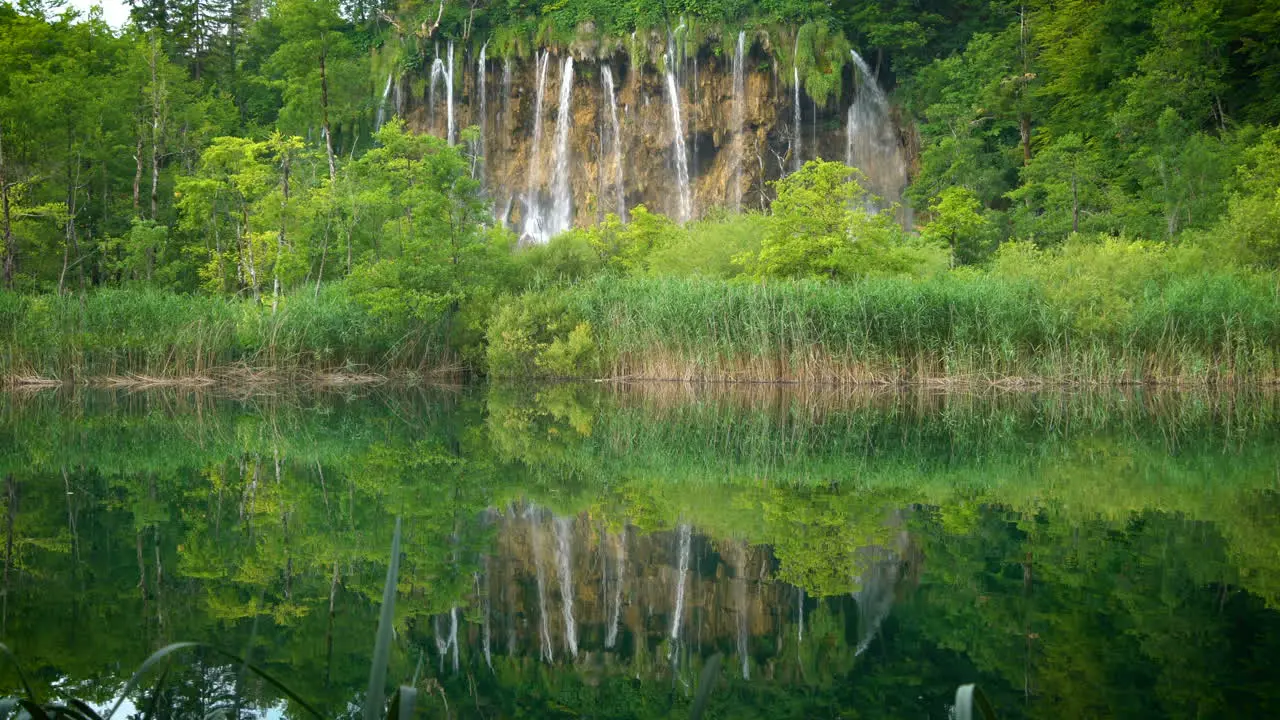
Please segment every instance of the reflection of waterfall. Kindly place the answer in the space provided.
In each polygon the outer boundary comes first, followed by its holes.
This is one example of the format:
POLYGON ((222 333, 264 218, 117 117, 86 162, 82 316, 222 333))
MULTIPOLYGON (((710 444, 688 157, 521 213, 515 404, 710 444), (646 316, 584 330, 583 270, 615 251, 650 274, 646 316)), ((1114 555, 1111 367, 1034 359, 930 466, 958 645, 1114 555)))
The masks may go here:
POLYGON ((457 639, 458 623, 458 609, 456 604, 451 607, 450 614, 450 624, 449 645, 452 649, 452 665, 455 672, 459 669, 459 652, 457 639))
POLYGON ((617 109, 615 83, 610 65, 603 65, 602 70, 602 81, 609 105, 611 132, 612 151, 614 162, 616 202, 616 213, 621 220, 626 221, 625 188, 625 175, 623 169, 623 148, 620 123, 617 109))
POLYGON ((906 182, 906 169, 896 131, 893 124, 887 98, 868 65, 856 51, 851 51, 856 76, 861 79, 848 112, 846 131, 846 163, 866 173, 870 185, 868 189, 885 203, 896 202, 906 182))
POLYGON ((678 640, 684 607, 691 541, 691 527, 687 524, 682 524, 679 529, 679 554, 677 574, 677 585, 675 599, 675 604, 670 635, 672 640, 678 640))
POLYGON ((542 547, 540 527, 535 509, 532 505, 524 512, 529 521, 529 541, 534 558, 537 591, 539 607, 539 624, 542 658, 549 663, 553 660, 553 656, 547 608, 547 597, 545 571, 545 564, 542 547))
POLYGON ((625 527, 619 534, 615 542, 616 560, 615 577, 615 588, 610 619, 605 641, 605 648, 613 648, 616 643, 621 609, 623 586, 625 577, 627 532, 625 527))
POLYGON ((737 615, 737 649, 741 665, 741 672, 743 679, 750 679, 750 673, 748 651, 748 610, 746 584, 746 550, 745 543, 738 543, 735 547, 733 558, 735 574, 733 581, 733 590, 735 610, 737 615))
POLYGON ((854 581, 861 586, 852 595, 858 606, 859 620, 858 635, 859 639, 855 654, 859 655, 867 649, 876 636, 880 627, 889 614, 895 599, 895 589, 899 576, 900 565, 895 553, 881 552, 879 558, 871 563, 869 569, 854 581))
POLYGON ((537 193, 537 183, 541 162, 541 139, 543 128, 543 109, 547 70, 549 63, 549 52, 544 49, 537 61, 537 81, 534 105, 534 125, 529 164, 527 168, 528 182, 525 201, 523 240, 541 241, 545 236, 539 199, 537 193))
POLYGON ((378 107, 375 124, 375 132, 381 128, 385 121, 385 115, 387 102, 391 91, 393 80, 393 73, 389 71, 386 84, 378 107))
POLYGON ((805 592, 803 588, 797 588, 798 602, 797 601, 798 611, 798 624, 797 635, 798 641, 803 642, 804 630, 804 610, 805 592))
POLYGON ((674 53, 668 53, 666 57, 666 84, 670 109, 673 137, 673 149, 676 174, 677 210, 675 219, 682 223, 692 218, 692 203, 690 193, 690 180, 687 151, 681 108, 681 99, 674 72, 674 53))
POLYGON ((732 69, 733 79, 731 122, 730 130, 734 133, 732 153, 733 173, 733 182, 729 199, 734 212, 741 212, 743 193, 743 169, 745 158, 745 34, 742 30, 738 35, 732 69))
POLYGON ((569 137, 572 121, 573 58, 570 54, 565 60, 561 73, 556 142, 554 150, 554 171, 552 183, 553 209, 546 239, 572 227, 572 202, 569 178, 569 137))
POLYGON ((476 578, 477 592, 483 599, 483 615, 482 634, 483 652, 487 665, 492 669, 491 646, 491 618, 492 610, 491 606, 490 577, 489 565, 491 559, 486 555, 483 562, 484 568, 484 589, 481 593, 479 577, 476 578))
POLYGON ((571 656, 577 658, 578 650, 576 624, 574 613, 574 589, 571 563, 572 559, 572 517, 555 518, 557 545, 556 550, 564 625, 566 643, 571 656))

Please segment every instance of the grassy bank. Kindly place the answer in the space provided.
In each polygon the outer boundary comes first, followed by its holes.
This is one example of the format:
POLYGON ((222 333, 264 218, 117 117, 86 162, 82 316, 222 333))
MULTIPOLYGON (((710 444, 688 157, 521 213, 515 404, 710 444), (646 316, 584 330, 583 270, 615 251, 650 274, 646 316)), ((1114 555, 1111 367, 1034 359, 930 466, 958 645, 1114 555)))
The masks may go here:
POLYGON ((399 373, 428 373, 457 366, 444 343, 442 326, 409 322, 393 323, 375 317, 348 296, 342 285, 325 286, 319 294, 301 293, 285 298, 274 313, 269 305, 232 297, 180 294, 145 288, 100 290, 82 296, 26 295, 0 292, 0 376, 12 383, 87 380, 129 382, 215 381, 248 382, 277 377, 321 376, 354 378, 399 373))
POLYGON ((1280 367, 1280 300, 1272 277, 1237 274, 1187 276, 1142 285, 1129 293, 1071 294, 1032 279, 981 273, 950 273, 925 279, 869 278, 840 284, 811 281, 752 283, 691 278, 609 278, 517 297, 497 312, 488 330, 490 370, 495 376, 526 377, 530 375, 716 381, 855 382, 950 381, 1044 381, 1077 383, 1171 382, 1175 383, 1273 382, 1280 367))

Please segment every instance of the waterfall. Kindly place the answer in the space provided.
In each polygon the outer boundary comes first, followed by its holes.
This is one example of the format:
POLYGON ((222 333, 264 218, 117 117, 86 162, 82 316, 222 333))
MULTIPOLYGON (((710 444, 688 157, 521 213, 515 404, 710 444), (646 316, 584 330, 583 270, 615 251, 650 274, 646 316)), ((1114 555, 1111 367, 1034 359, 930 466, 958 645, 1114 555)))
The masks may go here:
POLYGON ((743 173, 745 146, 745 31, 738 33, 737 44, 732 66, 733 80, 731 119, 731 130, 733 134, 733 184, 732 193, 729 199, 735 213, 740 213, 742 208, 743 188, 743 173))
POLYGON ((612 648, 616 643, 619 623, 626 562, 626 529, 624 528, 619 534, 616 544, 616 570, 615 591, 612 606, 612 612, 605 640, 605 648, 612 648))
POLYGON ((562 610, 565 629, 566 644, 572 657, 577 658, 578 648, 574 610, 574 590, 571 561, 572 557, 571 546, 572 518, 556 518, 558 576, 562 598, 562 610))
POLYGON ((677 583, 674 612, 670 634, 671 640, 678 640, 685 600, 691 540, 691 526, 683 523, 679 528, 679 553, 677 583))
POLYGON ((611 139, 615 170, 616 208, 618 217, 625 222, 626 217, 625 198, 625 177, 623 167, 623 150, 620 125, 616 101, 616 90, 613 75, 609 65, 603 65, 602 70, 602 81, 609 105, 610 118, 612 135, 611 139))
POLYGON ((674 52, 669 52, 666 56, 666 84, 671 113, 672 129, 674 138, 673 149, 675 156, 676 184, 678 205, 675 219, 681 224, 692 218, 692 203, 690 195, 690 181, 688 160, 681 109, 681 100, 674 72, 674 52))
POLYGON ((510 107, 512 76, 512 65, 510 56, 504 58, 502 84, 502 110, 503 121, 502 130, 505 135, 509 135, 511 131, 510 114, 510 107))
POLYGON ((395 114, 402 117, 404 113, 403 112, 404 101, 402 83, 395 83, 393 88, 394 94, 394 100, 395 114))
POLYGON ((896 202, 906 182, 906 169, 893 123, 887 98, 868 65, 856 51, 851 51, 856 73, 862 80, 855 93, 853 102, 849 108, 846 129, 846 162, 866 174, 869 180, 869 190, 886 203, 896 202))
POLYGON ((454 84, 454 45, 451 39, 448 45, 448 61, 447 74, 445 78, 445 84, 447 95, 447 131, 446 138, 449 145, 454 145, 456 140, 455 131, 454 84))
POLYGON ((548 51, 544 50, 539 57, 537 63, 537 81, 535 98, 533 135, 529 161, 526 171, 528 181, 525 200, 523 240, 542 241, 545 237, 537 191, 538 172, 541 164, 541 139, 543 128, 543 104, 549 55, 548 51))
POLYGON ((479 56, 477 71, 477 84, 479 99, 479 125, 480 131, 477 146, 479 177, 483 187, 485 177, 484 168, 486 159, 487 113, 486 59, 487 47, 487 41, 482 46, 479 56))
POLYGON ((435 112, 436 103, 437 83, 443 84, 445 82, 446 68, 445 64, 442 58, 436 57, 433 62, 431 68, 431 74, 428 92, 428 109, 427 118, 429 128, 434 129, 435 125, 435 112))
POLYGON ((386 104, 390 95, 393 81, 393 73, 389 71, 387 80, 382 97, 377 110, 375 126, 375 132, 381 128, 384 123, 385 119, 386 104))
POLYGON ((798 65, 793 66, 794 86, 794 135, 793 158, 793 171, 798 171, 803 165, 802 138, 803 134, 801 108, 801 89, 798 65))
POLYGON ((572 225, 572 202, 570 182, 569 154, 569 139, 572 121, 573 58, 570 54, 565 60, 561 74, 556 141, 554 152, 552 191, 553 207, 546 239, 569 229, 572 225))

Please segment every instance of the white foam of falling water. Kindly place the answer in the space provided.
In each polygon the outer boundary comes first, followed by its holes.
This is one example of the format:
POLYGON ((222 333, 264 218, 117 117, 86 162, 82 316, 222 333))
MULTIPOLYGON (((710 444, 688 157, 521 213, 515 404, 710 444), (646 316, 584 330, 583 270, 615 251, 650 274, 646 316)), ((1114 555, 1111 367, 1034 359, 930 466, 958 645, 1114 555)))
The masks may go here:
POLYGON ((671 640, 678 640, 684 608, 691 541, 691 527, 687 524, 682 524, 679 529, 679 548, 677 576, 677 583, 674 612, 670 634, 671 640))
POLYGON ((552 185, 553 207, 546 239, 569 229, 572 225, 572 196, 569 178, 570 173, 569 160, 569 140, 572 121, 572 97, 574 66, 573 56, 567 56, 561 73, 556 141, 553 158, 553 178, 552 185))
POLYGON ((572 518, 565 517, 555 519, 557 538, 557 560, 562 598, 562 611, 565 628, 566 645, 572 657, 577 658, 578 648, 574 610, 574 588, 572 574, 572 554, 571 550, 572 518))
POLYGON ((545 49, 539 57, 537 63, 537 80, 534 113, 535 120, 528 167, 526 169, 528 180, 525 199, 523 239, 527 241, 540 242, 545 236, 540 204, 537 193, 537 182, 541 161, 541 139, 543 127, 543 100, 545 92, 547 69, 549 62, 549 53, 545 49))
POLYGON ((733 138, 732 159, 734 171, 733 175, 734 183, 730 199, 734 212, 741 212, 743 193, 743 172, 745 149, 745 30, 738 34, 736 50, 733 60, 733 82, 731 116, 731 129, 734 133, 733 138))
POLYGON ((625 195, 625 181, 623 151, 620 123, 616 101, 616 90, 612 71, 609 65, 603 65, 602 70, 602 82, 608 99, 612 134, 611 139, 614 162, 616 202, 616 211, 619 218, 625 222, 626 218, 625 195))
POLYGON ((793 171, 798 171, 803 165, 802 136, 801 95, 800 79, 798 65, 793 68, 794 82, 794 121, 793 171))
POLYGON ((606 634, 605 647, 612 648, 616 644, 620 617, 621 605, 626 563, 626 532, 625 527, 617 539, 616 544, 616 581, 610 623, 606 634))
POLYGON ((886 95, 880 87, 871 69, 856 51, 851 51, 856 73, 861 79, 848 112, 846 131, 846 163, 861 170, 868 178, 871 192, 888 204, 897 201, 906 182, 906 170, 886 95))
POLYGON ((379 130, 384 123, 385 119, 386 105, 391 91, 393 80, 393 73, 389 72, 383 94, 377 112, 375 124, 375 131, 379 130))
POLYGON ((681 107, 681 99, 674 72, 674 53, 670 52, 666 55, 666 82, 673 136, 673 147, 676 176, 677 204, 676 220, 682 224, 692 218, 692 203, 690 195, 690 181, 688 161, 681 107))
POLYGON ((479 99, 479 121, 480 133, 477 147, 481 170, 479 174, 483 185, 484 177, 483 167, 486 161, 486 142, 488 122, 487 115, 487 98, 486 67, 487 42, 482 45, 477 65, 477 83, 479 99))
POLYGON ((445 77, 445 84, 447 95, 447 131, 446 138, 449 145, 453 145, 456 141, 454 95, 454 45, 451 39, 448 46, 448 60, 447 73, 445 77))
POLYGON ((442 58, 436 57, 433 62, 431 68, 431 76, 429 86, 428 115, 428 122, 432 129, 435 127, 435 113, 437 86, 445 84, 446 67, 442 58))

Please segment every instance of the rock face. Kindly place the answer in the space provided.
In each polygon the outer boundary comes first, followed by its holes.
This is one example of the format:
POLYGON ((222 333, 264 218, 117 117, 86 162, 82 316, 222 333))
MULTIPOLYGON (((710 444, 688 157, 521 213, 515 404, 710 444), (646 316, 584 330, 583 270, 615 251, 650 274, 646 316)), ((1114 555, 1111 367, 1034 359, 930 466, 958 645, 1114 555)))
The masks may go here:
MULTIPOLYGON (((482 138, 473 148, 484 155, 479 165, 499 220, 522 235, 522 242, 544 242, 565 218, 584 226, 599 221, 608 212, 624 217, 637 204, 678 219, 704 217, 716 207, 746 210, 767 208, 772 192, 769 184, 811 158, 854 161, 869 177, 871 191, 888 203, 897 201, 906 181, 904 138, 894 123, 884 96, 859 60, 847 67, 844 96, 820 107, 802 92, 795 93, 792 68, 781 69, 767 52, 764 39, 745 35, 731 54, 708 48, 683 56, 659 36, 633 42, 632 48, 578 42, 560 53, 544 51, 528 59, 445 57, 434 66, 454 67, 452 103, 444 97, 448 85, 437 76, 425 82, 427 92, 409 94, 400 110, 412 130, 446 137, 451 129, 471 126, 481 129, 482 138), (879 148, 878 157, 866 158, 866 147, 879 148), (633 62, 633 58, 648 55, 654 62, 633 62), (644 42, 643 53, 636 53, 635 42, 644 42), (564 93, 565 78, 573 85, 564 93)), ((420 86, 407 77, 399 79, 397 98, 401 87, 420 86)))

